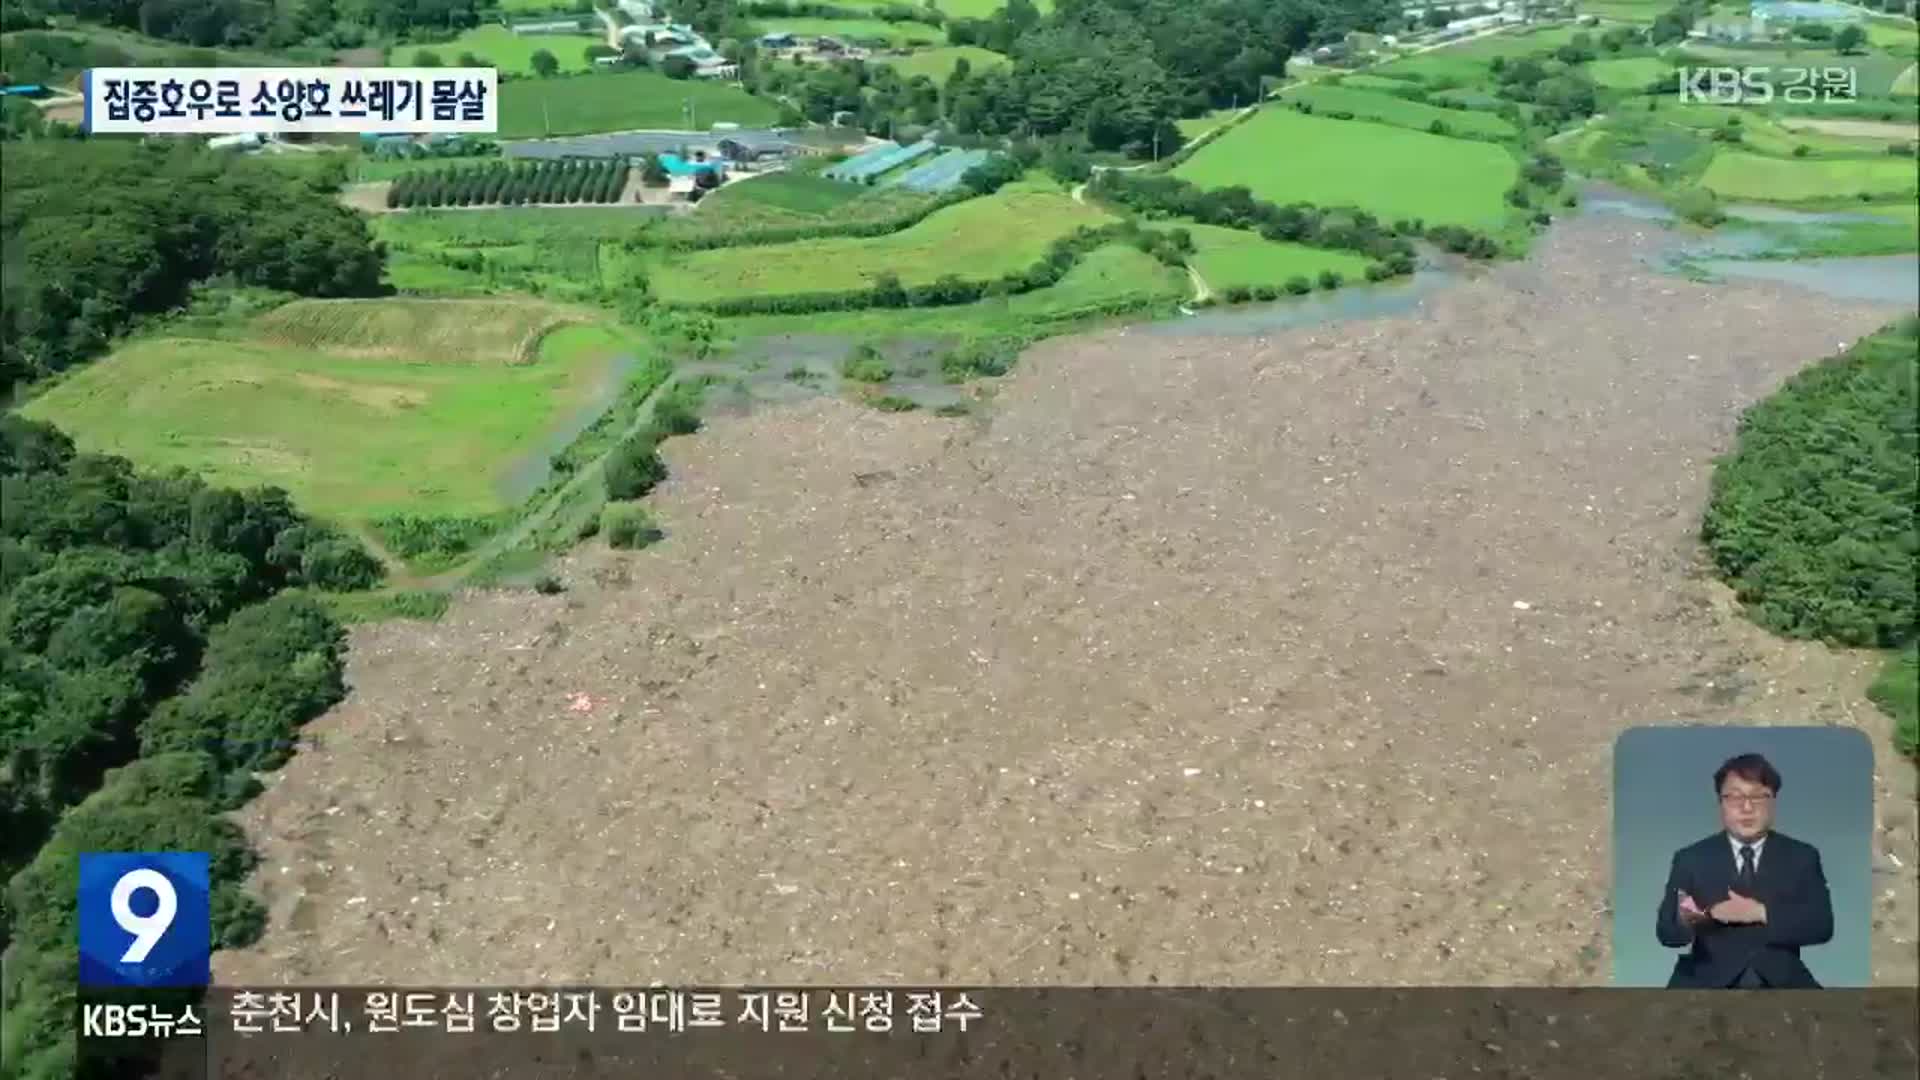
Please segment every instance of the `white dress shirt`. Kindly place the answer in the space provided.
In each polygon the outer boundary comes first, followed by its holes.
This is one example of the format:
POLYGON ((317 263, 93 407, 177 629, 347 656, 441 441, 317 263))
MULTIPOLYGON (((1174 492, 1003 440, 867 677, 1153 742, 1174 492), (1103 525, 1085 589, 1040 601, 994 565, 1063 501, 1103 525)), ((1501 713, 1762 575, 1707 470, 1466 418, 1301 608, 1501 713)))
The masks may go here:
POLYGON ((1731 846, 1736 874, 1740 871, 1742 864, 1741 851, 1743 847, 1752 847, 1754 868, 1757 876, 1767 837, 1763 836, 1753 841, 1743 841, 1728 833, 1727 837, 1731 846))

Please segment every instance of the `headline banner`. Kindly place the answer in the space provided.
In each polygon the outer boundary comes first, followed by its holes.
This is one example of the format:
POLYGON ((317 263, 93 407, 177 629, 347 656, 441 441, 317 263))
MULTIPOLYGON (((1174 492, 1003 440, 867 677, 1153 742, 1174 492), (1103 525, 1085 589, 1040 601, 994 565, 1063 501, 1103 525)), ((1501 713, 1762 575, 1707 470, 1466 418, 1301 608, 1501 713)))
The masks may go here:
MULTIPOLYGON (((80 1049, 88 1064, 123 1071, 157 1062, 167 1080, 405 1075, 410 1080, 543 1080, 593 1076, 807 1080, 884 1078, 1148 1080, 1207 1077, 1217 1080, 1430 1080, 1720 1076, 1754 1080, 1854 1080, 1914 1076, 1920 1069, 1920 989, 1716 992, 1574 989, 847 988, 843 989, 391 988, 219 988, 194 1007, 197 1034, 154 1037, 83 1035, 80 1049)), ((82 1012, 104 1002, 169 1001, 177 1018, 184 992, 122 990, 82 996, 82 1012)))
POLYGON ((492 68, 100 68, 87 70, 83 81, 85 130, 94 134, 493 133, 498 129, 498 72, 492 68))

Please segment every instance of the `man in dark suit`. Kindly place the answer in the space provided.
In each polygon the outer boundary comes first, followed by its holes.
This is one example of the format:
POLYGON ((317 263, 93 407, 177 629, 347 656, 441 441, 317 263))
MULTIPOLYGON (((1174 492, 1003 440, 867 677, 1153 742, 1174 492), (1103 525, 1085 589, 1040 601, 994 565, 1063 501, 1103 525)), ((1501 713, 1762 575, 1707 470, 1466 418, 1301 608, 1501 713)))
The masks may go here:
POLYGON ((1816 989, 1820 986, 1800 957, 1800 949, 1829 943, 1834 931, 1828 886, 1817 848, 1773 830, 1775 803, 1783 781, 1776 769, 1759 754, 1743 754, 1730 759, 1713 774, 1724 830, 1676 852, 1657 918, 1657 937, 1665 947, 1691 949, 1677 960, 1668 988, 1709 989, 1816 989))

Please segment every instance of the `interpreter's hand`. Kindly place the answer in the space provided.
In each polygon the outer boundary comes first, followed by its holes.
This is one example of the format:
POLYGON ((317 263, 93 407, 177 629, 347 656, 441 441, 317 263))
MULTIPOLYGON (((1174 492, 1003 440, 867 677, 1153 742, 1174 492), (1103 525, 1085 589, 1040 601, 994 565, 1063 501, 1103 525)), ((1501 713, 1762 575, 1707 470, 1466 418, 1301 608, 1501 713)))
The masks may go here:
POLYGON ((1765 922, 1765 906, 1756 900, 1731 891, 1727 899, 1713 906, 1710 911, 1712 918, 1719 922, 1734 925, 1747 925, 1765 922))
POLYGON ((1711 918, 1708 912, 1699 907, 1690 894, 1681 890, 1678 894, 1678 915, 1682 923, 1690 928, 1697 927, 1711 918))

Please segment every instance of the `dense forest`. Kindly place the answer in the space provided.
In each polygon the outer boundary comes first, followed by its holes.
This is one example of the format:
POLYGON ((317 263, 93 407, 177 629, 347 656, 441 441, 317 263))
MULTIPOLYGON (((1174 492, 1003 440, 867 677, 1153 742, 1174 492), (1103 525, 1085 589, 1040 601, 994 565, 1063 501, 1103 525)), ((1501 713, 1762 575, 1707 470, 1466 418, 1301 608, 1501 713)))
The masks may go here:
POLYGON ((883 130, 891 123, 927 125, 941 120, 963 134, 1053 137, 1101 151, 1121 151, 1140 158, 1173 150, 1181 141, 1172 121, 1180 117, 1257 100, 1266 81, 1281 76, 1291 52, 1351 31, 1397 24, 1398 6, 1375 0, 1065 0, 1045 16, 1028 0, 1012 0, 988 19, 946 19, 946 36, 952 44, 976 44, 1008 54, 1014 63, 978 72, 963 61, 942 85, 924 76, 904 80, 884 66, 851 62, 803 67, 779 64, 749 65, 749 75, 761 92, 791 98, 804 118, 823 122, 839 111, 853 112, 868 130, 883 130))
POLYGON ((236 829, 220 815, 256 792, 255 771, 276 767, 290 754, 298 727, 342 697, 341 627, 301 589, 352 590, 376 585, 382 570, 355 541, 300 515, 278 488, 236 491, 208 486, 187 471, 141 472, 122 459, 79 452, 61 432, 10 413, 0 417, 0 493, 6 507, 0 540, 0 857, 0 945, 11 943, 0 1046, 16 1076, 72 1076, 76 855, 81 850, 204 849, 216 852, 215 936, 232 944, 258 932, 264 912, 239 889, 249 857, 236 829))
POLYGON ((262 162, 220 156, 190 141, 36 140, 7 144, 5 169, 0 171, 0 244, 4 244, 4 274, 0 276, 0 397, 19 384, 60 370, 99 352, 142 318, 181 306, 196 282, 215 280, 321 297, 371 295, 381 290, 383 255, 363 218, 314 187, 320 182, 262 162))
POLYGON ((278 50, 306 43, 334 48, 356 48, 379 36, 397 36, 416 31, 455 31, 477 26, 483 9, 496 9, 498 4, 466 0, 290 0, 281 4, 258 0, 9 0, 9 30, 43 25, 50 16, 67 16, 197 47, 258 47, 278 50))
POLYGON ((1847 646, 1896 649, 1874 697, 1897 717, 1897 741, 1909 754, 1920 750, 1920 723, 1913 698, 1915 631, 1920 612, 1913 570, 1920 551, 1914 508, 1920 497, 1915 462, 1920 452, 1920 391, 1920 318, 1910 318, 1799 374, 1743 416, 1736 450, 1717 464, 1702 534, 1718 568, 1756 621, 1779 634, 1847 646))

